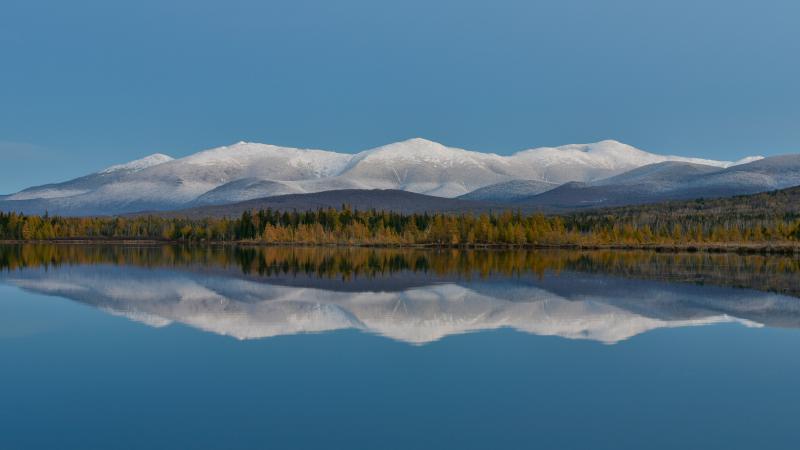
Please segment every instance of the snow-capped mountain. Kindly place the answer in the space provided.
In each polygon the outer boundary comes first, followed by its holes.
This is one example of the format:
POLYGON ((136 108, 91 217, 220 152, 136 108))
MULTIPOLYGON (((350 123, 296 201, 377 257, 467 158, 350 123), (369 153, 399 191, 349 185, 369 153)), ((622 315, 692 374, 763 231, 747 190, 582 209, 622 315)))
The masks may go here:
POLYGON ((676 161, 722 167, 728 167, 761 158, 760 156, 748 157, 735 162, 671 156, 653 154, 613 140, 607 140, 591 144, 575 144, 552 148, 540 148, 518 152, 512 157, 515 164, 527 167, 535 171, 537 176, 528 176, 523 179, 534 179, 559 184, 572 181, 586 182, 610 177, 643 166, 668 161, 676 161))
POLYGON ((382 290, 337 289, 309 280, 307 286, 289 285, 241 277, 237 272, 158 269, 108 265, 96 266, 65 265, 48 269, 31 269, 0 273, 0 281, 34 292, 68 298, 88 304, 110 313, 158 327, 177 322, 210 332, 242 339, 255 339, 275 336, 346 329, 356 329, 414 344, 423 344, 451 335, 491 329, 510 328, 527 333, 614 343, 654 329, 735 322, 750 326, 775 323, 779 326, 797 327, 800 322, 800 309, 796 298, 767 292, 678 283, 674 284, 610 277, 593 274, 565 273, 558 279, 501 279, 434 282, 382 290))
POLYGON ((65 198, 87 194, 103 186, 118 183, 127 176, 166 162, 173 161, 171 157, 161 154, 154 154, 144 158, 121 164, 112 166, 98 172, 63 183, 58 183, 29 188, 3 198, 7 200, 27 200, 65 198))
POLYGON ((668 161, 678 161, 724 168, 740 163, 658 155, 646 152, 616 141, 603 141, 598 143, 526 150, 508 156, 464 150, 421 139, 412 139, 352 154, 241 142, 230 146, 211 149, 178 159, 159 154, 116 166, 70 181, 34 187, 0 198, 0 209, 39 213, 46 211, 62 214, 113 214, 149 210, 164 210, 200 205, 221 204, 281 194, 308 193, 344 189, 396 189, 444 197, 456 197, 487 186, 518 180, 554 185, 572 181, 589 182, 616 175, 646 165, 668 161))

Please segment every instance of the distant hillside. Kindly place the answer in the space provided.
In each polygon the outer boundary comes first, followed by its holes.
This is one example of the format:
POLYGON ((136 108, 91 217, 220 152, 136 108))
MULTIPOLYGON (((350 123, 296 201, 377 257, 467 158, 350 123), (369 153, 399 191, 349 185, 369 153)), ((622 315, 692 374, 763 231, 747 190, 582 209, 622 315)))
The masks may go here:
POLYGON ((186 217, 190 218, 213 217, 235 217, 247 210, 257 210, 304 211, 331 208, 339 209, 344 205, 363 211, 372 209, 405 213, 441 212, 454 213, 501 211, 510 206, 491 203, 438 197, 397 190, 372 190, 348 189, 305 194, 290 194, 251 200, 230 204, 198 207, 168 212, 160 212, 159 215, 167 217, 186 217))
POLYGON ((535 180, 512 180, 483 187, 470 192, 459 197, 460 199, 467 200, 498 202, 509 202, 533 196, 547 191, 557 187, 559 184, 535 180))
MULTIPOLYGON (((583 211, 567 210, 563 211, 522 204, 491 202, 444 198, 396 190, 341 190, 304 194, 293 194, 276 196, 223 205, 212 205, 165 212, 155 212, 158 216, 195 218, 210 217, 235 217, 248 210, 269 209, 283 211, 306 211, 329 208, 339 209, 344 205, 362 211, 373 210, 406 213, 476 213, 501 212, 505 210, 519 211, 527 214, 539 212, 577 217, 612 216, 622 218, 638 216, 659 217, 669 216, 716 217, 783 217, 787 219, 800 218, 800 186, 781 190, 721 198, 662 201, 645 203, 647 199, 641 198, 639 204, 594 209, 583 211)), ((152 212, 141 212, 130 215, 148 214, 152 212)), ((638 199, 632 193, 630 199, 638 199)))
POLYGON ((684 201, 671 201, 648 204, 607 208, 571 214, 570 216, 585 221, 592 218, 606 218, 619 221, 633 220, 639 223, 655 224, 660 221, 671 220, 682 217, 691 218, 692 221, 704 222, 708 224, 726 220, 733 220, 741 222, 757 222, 769 218, 774 218, 789 221, 800 219, 800 186, 785 189, 754 194, 712 199, 699 199, 684 201))
POLYGON ((800 185, 800 154, 769 157, 748 163, 725 168, 687 162, 671 161, 644 166, 613 177, 591 182, 570 182, 537 195, 533 195, 523 198, 513 197, 507 202, 525 209, 538 209, 553 212, 564 212, 577 210, 650 203, 673 200, 687 200, 699 198, 717 198, 771 191, 800 185))

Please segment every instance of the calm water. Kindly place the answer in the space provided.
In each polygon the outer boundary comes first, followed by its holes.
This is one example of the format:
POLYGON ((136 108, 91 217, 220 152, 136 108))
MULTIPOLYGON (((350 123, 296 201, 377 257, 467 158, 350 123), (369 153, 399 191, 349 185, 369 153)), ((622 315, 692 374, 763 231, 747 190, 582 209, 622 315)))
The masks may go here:
POLYGON ((799 448, 800 431, 800 261, 797 257, 603 252, 478 252, 284 248, 80 246, 0 246, 0 449, 332 449, 500 449, 799 448))

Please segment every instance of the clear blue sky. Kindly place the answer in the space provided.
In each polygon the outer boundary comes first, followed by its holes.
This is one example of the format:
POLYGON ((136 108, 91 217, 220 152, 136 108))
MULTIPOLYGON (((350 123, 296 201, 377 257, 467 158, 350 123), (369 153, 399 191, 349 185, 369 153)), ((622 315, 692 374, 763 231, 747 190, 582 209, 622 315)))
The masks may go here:
POLYGON ((7 193, 32 184, 64 179, 155 152, 178 156, 242 140, 352 152, 417 135, 464 148, 505 153, 535 146, 617 139, 654 152, 732 159, 753 154, 800 152, 800 1, 674 0, 432 1, 318 0, 256 1, 68 1, 4 0, 0 12, 0 192, 7 193))

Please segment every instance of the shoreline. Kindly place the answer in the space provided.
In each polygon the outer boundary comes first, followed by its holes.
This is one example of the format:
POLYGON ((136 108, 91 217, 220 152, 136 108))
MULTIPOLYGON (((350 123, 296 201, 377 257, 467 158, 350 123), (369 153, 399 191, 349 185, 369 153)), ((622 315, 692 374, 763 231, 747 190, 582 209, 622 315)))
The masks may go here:
POLYGON ((122 245, 126 246, 141 245, 223 245, 257 247, 308 247, 331 248, 386 248, 448 250, 612 250, 628 251, 633 250, 644 250, 669 253, 687 253, 702 252, 711 253, 800 254, 800 242, 783 241, 779 242, 747 243, 697 243, 675 244, 527 244, 519 245, 497 244, 458 245, 422 244, 362 243, 337 243, 331 244, 309 243, 284 243, 247 240, 233 241, 196 241, 137 239, 60 239, 38 240, 0 240, 0 245, 39 244, 96 245, 122 245))

